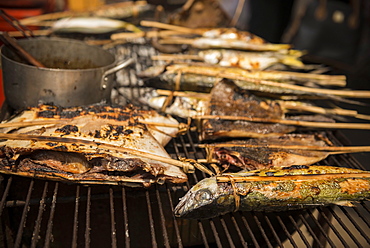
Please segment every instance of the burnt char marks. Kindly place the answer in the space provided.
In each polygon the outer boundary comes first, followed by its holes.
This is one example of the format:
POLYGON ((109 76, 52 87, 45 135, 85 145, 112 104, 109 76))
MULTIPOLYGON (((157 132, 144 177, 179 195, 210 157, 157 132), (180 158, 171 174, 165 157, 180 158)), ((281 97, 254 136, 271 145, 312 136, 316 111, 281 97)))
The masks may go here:
POLYGON ((79 130, 79 128, 77 126, 73 125, 66 125, 60 128, 56 129, 56 132, 59 132, 65 134, 63 135, 67 135, 73 132, 78 132, 79 130))
POLYGON ((108 125, 107 128, 100 130, 95 130, 94 137, 95 138, 104 138, 102 139, 109 138, 117 138, 122 135, 129 135, 133 133, 134 131, 128 127, 127 126, 125 130, 125 127, 121 125, 108 125))

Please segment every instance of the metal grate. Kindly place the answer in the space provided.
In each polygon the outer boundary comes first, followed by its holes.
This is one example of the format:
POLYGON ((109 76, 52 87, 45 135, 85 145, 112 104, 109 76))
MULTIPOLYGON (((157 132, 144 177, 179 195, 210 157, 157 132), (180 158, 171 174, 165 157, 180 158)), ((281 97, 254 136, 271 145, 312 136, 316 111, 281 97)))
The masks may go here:
MULTIPOLYGON (((307 247, 370 247, 370 202, 356 203, 357 208, 335 207, 324 207, 299 211, 292 211, 273 213, 249 212, 236 212, 208 220, 199 221, 195 220, 178 219, 173 216, 173 208, 189 188, 207 175, 197 170, 195 174, 189 174, 189 182, 179 185, 155 185, 148 189, 116 186, 84 186, 12 176, 2 176, 0 186, 0 216, 1 220, 0 231, 0 246, 5 247, 152 247, 307 247)), ((194 159, 205 158, 204 150, 199 148, 197 134, 189 132, 184 135, 174 139, 166 148, 172 157, 176 159, 183 157, 194 159)), ((130 73, 118 73, 115 102, 131 98, 134 104, 135 96, 140 95, 143 89, 135 77, 130 73)), ((154 51, 149 47, 145 48, 139 47, 122 47, 113 52, 119 57, 130 56, 136 58, 138 62, 132 70, 142 70, 143 65, 151 65, 147 58, 154 51)), ((338 155, 330 157, 321 163, 326 164, 365 169, 351 155, 338 155)), ((331 141, 338 145, 346 143, 339 132, 327 133, 331 141)))

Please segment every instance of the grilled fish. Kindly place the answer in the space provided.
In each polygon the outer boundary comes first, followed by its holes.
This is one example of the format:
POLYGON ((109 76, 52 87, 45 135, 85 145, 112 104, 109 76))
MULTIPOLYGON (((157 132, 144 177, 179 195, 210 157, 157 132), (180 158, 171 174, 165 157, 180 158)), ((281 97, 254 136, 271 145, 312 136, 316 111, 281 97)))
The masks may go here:
POLYGON ((272 65, 281 63, 282 64, 295 67, 302 67, 305 65, 299 60, 300 54, 286 54, 279 52, 248 52, 235 50, 217 49, 210 49, 208 50, 203 50, 198 53, 201 58, 207 63, 228 67, 232 66, 239 67, 244 69, 263 70, 271 66, 272 65))
MULTIPOLYGON (((148 119, 151 123, 155 122, 155 118, 160 118, 162 122, 173 123, 179 123, 172 118, 161 117, 153 111, 142 111, 131 106, 123 107, 113 107, 106 105, 95 105, 83 107, 67 108, 61 108, 47 105, 43 105, 25 111, 6 123, 10 127, 1 129, 0 137, 8 139, 0 141, 0 172, 9 174, 81 183, 124 184, 148 186, 152 183, 168 181, 176 184, 187 181, 187 176, 179 166, 178 161, 171 158, 163 146, 168 140, 169 135, 164 134, 165 130, 160 127, 153 129, 153 135, 145 124, 140 123, 148 119)), ((167 131, 175 129, 172 127, 166 127, 167 131)))
POLYGON ((180 201, 174 210, 175 216, 185 218, 202 219, 211 218, 231 212, 239 210, 244 211, 279 211, 303 209, 305 208, 335 204, 345 206, 354 206, 350 203, 353 202, 370 199, 370 172, 354 169, 329 166, 302 166, 296 167, 277 169, 271 169, 225 174, 204 179, 192 187, 180 201))
POLYGON ((283 95, 286 99, 290 96, 294 99, 300 98, 319 99, 334 99, 343 100, 339 97, 332 95, 316 92, 312 92, 310 87, 302 87, 298 89, 294 89, 290 87, 286 87, 285 81, 291 82, 294 81, 298 83, 303 83, 310 82, 320 84, 328 83, 334 85, 345 85, 345 77, 341 76, 321 75, 317 75, 309 77, 304 73, 295 73, 272 71, 251 71, 240 68, 232 67, 224 67, 201 64, 192 65, 182 64, 176 64, 167 66, 158 66, 150 67, 138 73, 138 77, 142 78, 146 86, 151 87, 172 90, 177 90, 203 92, 210 92, 213 86, 222 78, 227 78, 232 80, 242 89, 273 95, 278 97, 283 95))
POLYGON ((211 154, 224 168, 235 167, 239 169, 250 170, 263 169, 273 167, 277 168, 286 167, 294 165, 311 165, 326 158, 331 153, 324 151, 303 150, 295 149, 294 146, 301 146, 324 147, 329 145, 329 141, 326 140, 318 135, 302 134, 287 134, 279 136, 275 136, 257 139, 238 140, 210 145, 210 147, 214 146, 214 149, 210 150, 213 153, 211 154), (284 146, 289 146, 294 147, 288 149, 284 149, 284 146))
MULTIPOLYGON (((252 117, 256 118, 279 119, 284 119, 284 112, 276 102, 269 102, 261 100, 248 92, 237 87, 232 81, 227 80, 223 80, 215 85, 212 90, 210 103, 206 114, 217 117, 218 116, 252 117)), ((201 139, 214 139, 228 137, 264 137, 274 135, 279 135, 292 132, 295 130, 295 126, 289 126, 276 123, 269 123, 251 122, 243 120, 220 120, 217 118, 211 119, 203 120, 201 124, 201 131, 200 135, 201 139)))

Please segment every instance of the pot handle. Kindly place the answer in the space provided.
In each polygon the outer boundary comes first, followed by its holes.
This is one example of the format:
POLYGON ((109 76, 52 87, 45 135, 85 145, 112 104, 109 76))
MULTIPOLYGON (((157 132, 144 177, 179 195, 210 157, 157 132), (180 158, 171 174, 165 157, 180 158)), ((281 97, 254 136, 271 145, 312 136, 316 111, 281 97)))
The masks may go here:
POLYGON ((130 59, 120 62, 115 66, 108 70, 103 73, 101 83, 101 87, 102 89, 106 89, 108 80, 107 76, 118 71, 118 70, 122 69, 126 67, 135 61, 133 60, 135 59, 131 58, 130 59))

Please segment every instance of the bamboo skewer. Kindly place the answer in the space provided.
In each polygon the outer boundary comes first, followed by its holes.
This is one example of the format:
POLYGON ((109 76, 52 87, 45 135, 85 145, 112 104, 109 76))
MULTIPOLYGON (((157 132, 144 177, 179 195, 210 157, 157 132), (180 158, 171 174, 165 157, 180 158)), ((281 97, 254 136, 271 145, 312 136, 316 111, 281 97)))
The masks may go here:
POLYGON ((314 146, 292 145, 277 145, 273 144, 263 145, 241 144, 238 144, 226 143, 224 144, 200 144, 199 147, 204 148, 227 147, 232 147, 255 148, 260 148, 283 149, 300 150, 319 151, 328 152, 331 154, 354 153, 366 152, 370 152, 370 146, 349 146, 345 147, 341 146, 314 146))
POLYGON ((359 129, 370 130, 370 124, 354 123, 339 123, 319 122, 299 121, 295 120, 277 119, 270 119, 254 117, 239 116, 235 116, 207 115, 196 115, 191 118, 198 119, 210 119, 233 120, 241 120, 253 122, 276 123, 287 125, 301 126, 306 127, 311 127, 329 129, 359 129))
MULTIPOLYGON (((0 123, 0 128, 17 127, 22 127, 33 126, 42 125, 63 124, 68 124, 70 120, 69 119, 65 119, 61 120, 59 119, 55 119, 57 120, 37 121, 18 122, 0 123)), ((178 128, 180 129, 184 128, 185 123, 176 124, 164 123, 156 122, 152 122, 141 120, 137 121, 142 124, 157 126, 168 127, 178 128)), ((113 121, 110 123, 106 123, 109 124, 119 124, 119 122, 115 122, 113 121)))
POLYGON ((97 148, 101 148, 109 150, 114 150, 118 152, 126 153, 143 158, 151 159, 176 166, 181 168, 185 171, 192 172, 194 171, 194 166, 188 162, 188 163, 173 159, 141 151, 115 145, 87 140, 75 138, 70 138, 47 136, 36 135, 18 134, 10 134, 0 133, 0 139, 21 140, 46 141, 60 142, 69 143, 82 144, 91 146, 97 148))
POLYGON ((347 177, 356 178, 368 178, 370 177, 370 173, 365 172, 363 173, 339 173, 323 174, 297 175, 271 176, 252 176, 254 175, 242 177, 244 176, 234 176, 227 174, 223 174, 220 176, 216 176, 217 181, 220 182, 230 182, 230 180, 237 182, 260 181, 295 181, 318 180, 325 180, 337 178, 349 178, 347 177))
POLYGON ((140 22, 141 27, 142 26, 155 28, 164 29, 180 32, 188 34, 196 34, 201 35, 205 32, 199 29, 194 29, 180 26, 168 24, 152 21, 146 21, 144 20, 140 22))

